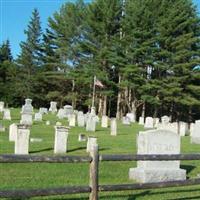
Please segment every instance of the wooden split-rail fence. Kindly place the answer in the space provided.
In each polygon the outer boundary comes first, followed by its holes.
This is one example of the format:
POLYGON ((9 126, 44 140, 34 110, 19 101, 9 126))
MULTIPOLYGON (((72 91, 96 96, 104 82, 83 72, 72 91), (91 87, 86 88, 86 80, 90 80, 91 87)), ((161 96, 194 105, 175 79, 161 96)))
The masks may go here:
POLYGON ((158 188, 173 187, 195 185, 200 185, 200 178, 190 179, 177 181, 173 181, 153 183, 139 183, 129 184, 107 185, 99 185, 99 176, 98 178, 99 170, 99 162, 110 161, 136 161, 140 160, 145 161, 158 161, 181 160, 200 160, 200 154, 184 154, 162 155, 103 155, 99 155, 98 146, 94 146, 89 156, 49 156, 27 155, 9 155, 11 154, 4 155, 0 155, 0 163, 31 163, 35 162, 56 163, 90 163, 90 167, 89 171, 90 175, 89 186, 68 186, 55 188, 37 189, 0 190, 0 198, 27 198, 41 196, 61 195, 83 193, 90 193, 89 198, 91 200, 98 200, 98 192, 117 191, 133 190, 144 189, 151 189, 158 188))

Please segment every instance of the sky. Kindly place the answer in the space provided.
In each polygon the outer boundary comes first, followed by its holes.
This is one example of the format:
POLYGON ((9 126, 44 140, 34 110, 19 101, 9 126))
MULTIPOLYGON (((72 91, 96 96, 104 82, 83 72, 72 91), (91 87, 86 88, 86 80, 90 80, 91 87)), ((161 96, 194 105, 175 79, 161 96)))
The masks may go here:
MULTIPOLYGON (((56 11, 58 11, 62 4, 66 2, 72 2, 76 0, 0 0, 0 44, 7 39, 11 40, 10 41, 13 56, 14 56, 15 59, 20 52, 20 47, 19 45, 21 41, 25 41, 26 39, 26 35, 25 37, 24 30, 26 29, 27 25, 30 20, 31 14, 34 8, 38 8, 40 15, 42 28, 44 31, 47 26, 47 23, 48 17, 52 16, 52 14, 56 11)), ((196 4, 198 8, 198 12, 200 13, 200 0, 193 0, 194 4, 196 4)), ((92 0, 84 0, 87 1, 87 2, 92 0)))

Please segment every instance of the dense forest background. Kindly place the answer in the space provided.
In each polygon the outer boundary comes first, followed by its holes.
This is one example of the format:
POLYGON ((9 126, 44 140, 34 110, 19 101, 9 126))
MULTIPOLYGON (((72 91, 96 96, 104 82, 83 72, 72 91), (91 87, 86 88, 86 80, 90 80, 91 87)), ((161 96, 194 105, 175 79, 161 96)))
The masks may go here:
POLYGON ((60 108, 66 104, 71 104, 76 109, 87 111, 91 104, 93 81, 95 74, 105 87, 96 89, 95 106, 98 114, 121 117, 127 112, 132 112, 137 116, 148 116, 159 117, 165 115, 170 115, 173 121, 177 120, 192 121, 200 118, 200 20, 196 9, 191 0, 96 0, 86 4, 80 0, 74 3, 66 3, 48 19, 48 27, 45 31, 41 30, 39 13, 36 8, 33 12, 25 32, 27 40, 20 43, 21 52, 17 59, 13 60, 8 39, 0 45, 0 99, 6 102, 8 106, 21 107, 25 98, 32 98, 34 107, 49 106, 49 101, 57 101, 60 108))

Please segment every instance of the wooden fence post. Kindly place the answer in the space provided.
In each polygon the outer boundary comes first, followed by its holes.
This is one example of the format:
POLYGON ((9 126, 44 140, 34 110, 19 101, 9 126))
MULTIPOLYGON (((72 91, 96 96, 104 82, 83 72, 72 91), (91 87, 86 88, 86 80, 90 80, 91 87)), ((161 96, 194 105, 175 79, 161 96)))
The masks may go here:
POLYGON ((99 160, 98 145, 94 145, 95 146, 92 146, 90 153, 91 158, 92 156, 92 160, 90 164, 90 183, 91 191, 90 195, 89 200, 98 200, 98 170, 99 160))

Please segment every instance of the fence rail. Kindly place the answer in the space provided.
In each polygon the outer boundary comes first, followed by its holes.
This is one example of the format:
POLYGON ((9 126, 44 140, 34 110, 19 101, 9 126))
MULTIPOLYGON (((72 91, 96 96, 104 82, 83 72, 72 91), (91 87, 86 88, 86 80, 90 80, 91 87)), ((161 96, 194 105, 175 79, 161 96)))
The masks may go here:
POLYGON ((99 155, 98 150, 98 146, 94 146, 89 156, 49 156, 41 155, 43 156, 33 155, 0 155, 0 163, 31 163, 35 162, 58 163, 90 163, 90 169, 89 173, 90 175, 89 186, 69 186, 57 188, 36 189, 18 190, 0 190, 0 198, 23 198, 41 196, 60 195, 82 193, 90 193, 90 200, 98 200, 98 192, 117 191, 129 190, 148 189, 158 188, 173 187, 185 186, 194 185, 200 185, 200 178, 184 180, 153 183, 148 183, 138 184, 140 183, 132 184, 108 185, 99 185, 99 176, 98 178, 99 170, 99 161, 103 162, 106 161, 136 161, 140 160, 147 161, 159 161, 166 160, 164 161, 173 160, 200 160, 200 154, 189 154, 157 155, 132 155, 128 154, 122 155, 99 155))

